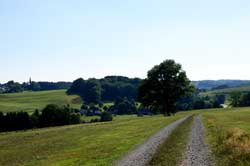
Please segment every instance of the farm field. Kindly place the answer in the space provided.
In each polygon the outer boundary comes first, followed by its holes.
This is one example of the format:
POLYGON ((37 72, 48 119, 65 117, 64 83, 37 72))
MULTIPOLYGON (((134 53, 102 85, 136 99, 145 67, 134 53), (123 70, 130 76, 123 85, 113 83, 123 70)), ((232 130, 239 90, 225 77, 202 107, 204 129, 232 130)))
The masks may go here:
POLYGON ((241 87, 226 88, 225 89, 213 90, 201 93, 199 94, 202 96, 212 96, 222 94, 228 95, 229 94, 232 92, 236 91, 239 92, 249 92, 250 90, 250 86, 239 86, 241 87))
POLYGON ((140 117, 134 116, 116 116, 114 121, 106 123, 87 124, 50 128, 25 131, 5 133, 0 134, 0 165, 3 166, 54 166, 101 165, 111 165, 111 163, 120 157, 126 152, 136 145, 141 143, 163 127, 172 122, 184 116, 189 113, 179 113, 174 116, 169 117, 157 116, 140 117))
POLYGON ((6 94, 0 94, 0 111, 3 112, 24 111, 31 112, 35 110, 36 109, 41 109, 44 107, 48 104, 52 104, 65 105, 69 104, 73 107, 76 108, 80 108, 81 104, 81 100, 79 96, 73 95, 68 96, 66 93, 66 90, 52 90, 50 91, 29 92, 18 93, 6 94))
POLYGON ((232 109, 207 111, 202 113, 203 117, 204 124, 207 130, 207 141, 209 144, 213 154, 215 161, 215 165, 228 165, 246 166, 250 165, 250 108, 230 108, 232 109))

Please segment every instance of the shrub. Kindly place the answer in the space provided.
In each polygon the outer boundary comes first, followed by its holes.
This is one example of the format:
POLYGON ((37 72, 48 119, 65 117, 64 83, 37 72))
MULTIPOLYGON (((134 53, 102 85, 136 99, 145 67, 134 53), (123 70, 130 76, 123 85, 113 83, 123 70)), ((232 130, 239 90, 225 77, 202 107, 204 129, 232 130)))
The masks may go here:
POLYGON ((109 112, 103 112, 101 115, 101 121, 100 119, 101 122, 112 121, 113 119, 112 114, 109 112))
POLYGON ((137 115, 139 117, 143 117, 143 114, 139 112, 137 115))
POLYGON ((81 109, 89 110, 88 109, 90 108, 86 105, 84 103, 81 107, 81 109))
POLYGON ((80 114, 74 113, 75 114, 71 114, 70 117, 70 124, 80 124, 81 123, 80 114))
POLYGON ((92 123, 100 122, 100 119, 96 118, 92 119, 91 118, 90 123, 92 123))
POLYGON ((108 109, 107 105, 106 107, 105 105, 103 108, 104 111, 107 111, 108 109))
POLYGON ((69 121, 70 115, 69 117, 69 112, 64 109, 63 109, 58 106, 54 104, 48 104, 42 111, 42 113, 40 119, 40 123, 42 127, 57 126, 69 124, 70 119, 69 121))

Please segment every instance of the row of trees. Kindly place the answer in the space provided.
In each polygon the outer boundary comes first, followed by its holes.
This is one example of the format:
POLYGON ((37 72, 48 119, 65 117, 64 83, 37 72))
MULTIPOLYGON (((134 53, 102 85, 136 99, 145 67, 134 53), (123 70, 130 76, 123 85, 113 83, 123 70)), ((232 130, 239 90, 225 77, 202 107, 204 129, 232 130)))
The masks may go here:
POLYGON ((206 109, 213 108, 219 108, 223 107, 220 105, 224 104, 226 97, 225 95, 219 95, 208 97, 210 96, 206 96, 192 95, 194 96, 189 96, 181 98, 176 104, 176 109, 181 111, 186 110, 206 109))
POLYGON ((96 103, 96 104, 101 102, 114 101, 119 98, 122 98, 127 97, 127 98, 135 100, 137 96, 137 90, 141 80, 137 78, 131 79, 126 77, 118 76, 108 76, 102 79, 91 79, 85 80, 81 78, 80 78, 74 81, 72 85, 68 90, 68 94, 76 94, 81 96, 83 100, 86 104, 92 103, 96 103))
POLYGON ((143 80, 137 79, 130 79, 126 77, 114 76, 106 77, 103 79, 91 79, 85 80, 81 78, 74 81, 67 94, 76 94, 80 95, 86 104, 91 103, 98 103, 108 101, 116 101, 114 105, 110 109, 113 114, 132 114, 136 112, 136 107, 132 100, 140 102, 144 108, 151 110, 154 112, 161 112, 168 116, 172 113, 175 113, 177 109, 184 110, 210 108, 219 108, 224 99, 220 97, 211 98, 209 97, 198 97, 194 92, 194 87, 191 82, 187 77, 185 71, 183 71, 181 65, 172 60, 167 60, 155 66, 149 71, 148 70, 147 78, 143 80))
POLYGON ((55 82, 57 83, 51 82, 37 82, 31 81, 28 83, 23 83, 21 84, 17 82, 11 81, 10 81, 5 84, 0 84, 0 93, 16 93, 28 90, 29 91, 34 91, 51 90, 64 89, 68 89, 71 85, 73 83, 69 82, 55 82))
POLYGON ((142 105, 144 107, 151 110, 161 110, 164 114, 169 115, 175 112, 176 108, 176 103, 184 96, 191 94, 195 90, 191 82, 187 77, 185 71, 183 71, 181 65, 177 63, 173 60, 167 60, 156 66, 149 71, 146 79, 142 80, 137 78, 133 79, 130 79, 126 77, 116 76, 110 76, 103 79, 91 79, 85 80, 81 78, 74 81, 72 85, 68 90, 68 94, 77 94, 81 96, 83 100, 86 104, 91 103, 98 103, 108 101, 116 101, 115 105, 110 108, 113 113, 120 114, 131 114, 137 111, 134 103, 129 102, 132 100, 138 100, 142 105), (124 99, 119 101, 119 98, 123 98, 124 99), (123 100, 127 98, 128 100, 123 100))
POLYGON ((236 92, 232 92, 230 95, 230 101, 232 106, 235 107, 243 107, 250 106, 250 92, 244 93, 236 92))
POLYGON ((56 105, 52 104, 50 104, 45 107, 41 112, 41 113, 37 110, 31 115, 30 115, 26 112, 12 112, 4 114, 0 111, 0 130, 1 132, 6 131, 12 131, 29 129, 34 128, 40 128, 44 127, 57 126, 73 124, 77 124, 81 122, 80 118, 80 114, 75 113, 73 109, 72 109, 68 106, 60 107, 56 105))

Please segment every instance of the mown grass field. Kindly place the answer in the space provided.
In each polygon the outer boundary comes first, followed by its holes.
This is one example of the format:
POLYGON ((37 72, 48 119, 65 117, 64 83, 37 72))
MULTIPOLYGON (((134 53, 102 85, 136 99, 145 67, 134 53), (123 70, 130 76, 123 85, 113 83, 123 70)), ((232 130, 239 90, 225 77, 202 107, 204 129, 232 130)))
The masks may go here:
POLYGON ((26 131, 4 133, 0 134, 0 165, 4 166, 78 166, 111 165, 113 161, 114 161, 123 155, 137 144, 141 143, 161 128, 187 114, 188 113, 179 113, 172 117, 156 116, 139 117, 135 116, 117 116, 114 121, 106 123, 86 124, 60 127, 41 129, 26 131))
POLYGON ((233 109, 206 111, 202 112, 203 120, 207 130, 207 140, 209 144, 215 159, 215 164, 219 166, 236 166, 234 165, 241 166, 250 166, 250 108, 231 108, 233 109))
POLYGON ((66 94, 66 90, 53 90, 49 91, 29 92, 18 93, 8 94, 0 94, 0 111, 3 112, 24 111, 31 112, 35 110, 36 109, 41 109, 44 107, 48 104, 52 104, 65 105, 69 104, 73 107, 76 108, 80 108, 81 104, 81 100, 78 95, 77 97, 76 95, 69 96, 66 94))

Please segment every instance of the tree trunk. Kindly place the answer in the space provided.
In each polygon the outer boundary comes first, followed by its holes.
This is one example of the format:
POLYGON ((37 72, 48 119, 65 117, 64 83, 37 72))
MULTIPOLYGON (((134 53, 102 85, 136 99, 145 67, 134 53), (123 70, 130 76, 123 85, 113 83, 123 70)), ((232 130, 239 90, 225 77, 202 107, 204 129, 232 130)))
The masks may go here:
POLYGON ((171 116, 170 111, 170 109, 168 108, 170 108, 167 102, 166 102, 163 104, 164 108, 164 116, 171 116))

